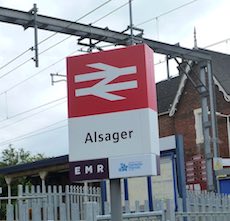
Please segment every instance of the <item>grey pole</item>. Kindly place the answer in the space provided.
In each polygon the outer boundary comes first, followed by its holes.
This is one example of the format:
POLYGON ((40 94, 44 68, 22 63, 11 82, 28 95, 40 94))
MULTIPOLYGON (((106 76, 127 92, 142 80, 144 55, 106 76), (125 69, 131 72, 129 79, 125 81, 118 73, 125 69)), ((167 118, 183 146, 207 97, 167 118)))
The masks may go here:
MULTIPOLYGON (((187 199, 186 186, 185 168, 184 150, 184 143, 183 136, 181 135, 176 135, 176 156, 177 165, 178 169, 177 174, 179 178, 178 181, 178 189, 179 195, 182 199, 183 200, 182 202, 183 212, 187 212, 187 204, 186 197, 187 199)), ((188 220, 186 217, 182 220, 186 221, 188 220)))
POLYGON ((111 179, 110 182, 110 191, 111 209, 111 221, 122 221, 122 211, 121 194, 121 183, 119 178, 117 179, 111 179))
POLYGON ((216 116, 216 105, 215 92, 213 84, 213 73, 211 67, 211 61, 208 61, 207 64, 208 83, 209 92, 210 104, 210 106, 211 121, 212 129, 212 135, 213 149, 214 157, 218 157, 219 156, 218 141, 218 132, 216 116))
POLYGON ((129 8, 130 22, 130 31, 131 41, 131 45, 135 44, 134 43, 133 32, 133 27, 132 12, 132 0, 129 0, 129 8))
POLYGON ((211 124, 209 120, 208 113, 208 101, 207 96, 208 98, 208 93, 206 85, 206 73, 205 75, 206 64, 204 63, 202 63, 200 67, 200 79, 203 85, 200 89, 201 98, 202 116, 203 133, 204 139, 205 156, 206 162, 207 183, 207 187, 208 191, 214 191, 213 177, 212 162, 212 156, 210 144, 210 134, 209 132, 211 124))
POLYGON ((34 44, 35 56, 34 60, 35 62, 35 66, 38 67, 39 67, 38 54, 38 32, 37 17, 37 7, 35 3, 33 8, 34 20, 34 44))

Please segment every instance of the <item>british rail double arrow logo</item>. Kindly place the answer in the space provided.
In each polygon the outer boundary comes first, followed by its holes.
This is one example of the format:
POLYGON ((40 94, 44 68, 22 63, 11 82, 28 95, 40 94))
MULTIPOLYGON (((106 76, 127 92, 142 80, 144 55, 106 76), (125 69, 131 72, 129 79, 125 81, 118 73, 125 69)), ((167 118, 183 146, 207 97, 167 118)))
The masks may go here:
POLYGON ((100 81, 91 87, 81 88, 75 90, 75 96, 78 97, 90 95, 96 96, 109 101, 116 101, 126 99, 126 97, 114 94, 113 92, 125 90, 134 89, 138 87, 138 85, 137 80, 133 80, 124 82, 112 83, 111 82, 121 76, 135 74, 137 73, 137 69, 136 66, 132 66, 120 68, 103 63, 92 63, 94 64, 89 64, 86 66, 93 68, 100 70, 101 71, 75 75, 75 80, 74 78, 75 83, 86 82, 88 81, 101 79, 100 81))

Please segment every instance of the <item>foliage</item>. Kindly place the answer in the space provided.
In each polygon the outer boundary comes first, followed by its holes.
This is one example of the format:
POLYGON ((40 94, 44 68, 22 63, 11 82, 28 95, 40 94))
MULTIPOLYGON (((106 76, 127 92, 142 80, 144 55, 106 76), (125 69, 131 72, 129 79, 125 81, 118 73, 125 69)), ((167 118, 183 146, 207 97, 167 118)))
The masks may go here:
POLYGON ((29 151, 25 151, 23 148, 17 149, 16 149, 11 145, 10 144, 8 148, 3 150, 2 153, 2 162, 0 162, 0 167, 3 166, 9 166, 16 165, 24 163, 32 162, 46 158, 44 156, 44 154, 40 154, 32 155, 29 151))
MULTIPOLYGON (((9 145, 9 147, 3 150, 2 153, 0 164, 0 168, 8 166, 12 166, 20 164, 32 162, 40 160, 45 158, 44 154, 40 154, 32 155, 29 151, 25 151, 23 148, 17 149, 15 148, 11 145, 9 145)), ((24 185, 29 184, 28 179, 27 181, 26 177, 23 177, 19 178, 12 183, 12 190, 17 189, 17 185, 20 184, 24 185)), ((7 187, 5 180, 3 176, 0 176, 0 186, 5 190, 7 187)), ((5 192, 6 194, 6 191, 2 191, 5 192)))
MULTIPOLYGON (((9 147, 3 150, 1 156, 0 164, 0 168, 8 166, 12 166, 20 164, 32 162, 43 159, 45 158, 44 154, 40 154, 33 155, 28 151, 27 151, 22 148, 18 149, 14 148, 11 144, 9 147)), ((29 185, 30 183, 26 177, 21 177, 14 181, 11 185, 11 189, 12 195, 15 195, 17 191, 17 185, 21 184, 24 185, 29 185)), ((0 187, 2 187, 3 192, 1 196, 7 196, 7 185, 3 176, 0 175, 0 187)), ((5 219, 6 215, 6 205, 0 207, 0 217, 5 219)))

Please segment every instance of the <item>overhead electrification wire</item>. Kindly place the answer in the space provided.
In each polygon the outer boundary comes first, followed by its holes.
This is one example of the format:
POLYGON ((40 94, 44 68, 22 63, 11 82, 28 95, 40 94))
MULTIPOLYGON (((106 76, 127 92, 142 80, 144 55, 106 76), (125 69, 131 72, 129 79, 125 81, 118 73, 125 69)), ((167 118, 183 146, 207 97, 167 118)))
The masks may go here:
MULTIPOLYGON (((129 2, 125 2, 127 3, 123 4, 120 6, 116 8, 110 12, 103 16, 91 23, 91 25, 96 23, 107 17, 117 11, 122 8, 128 4, 129 4, 129 2)), ((40 51, 39 55, 42 54, 47 51, 53 48, 67 40, 72 37, 74 36, 71 35, 54 44, 47 48, 41 52, 40 51)), ((133 1, 135 0, 131 0, 133 1)))
MULTIPOLYGON (((125 3, 120 6, 116 8, 110 12, 103 16, 91 23, 92 24, 94 24, 98 22, 112 14, 117 11, 129 4, 129 2, 127 2, 125 3)), ((133 1, 135 0, 131 0, 133 1)))
POLYGON ((68 120, 67 119, 63 119, 65 120, 58 121, 45 127, 38 129, 23 135, 21 135, 17 137, 10 139, 0 142, 0 144, 1 146, 6 144, 10 144, 9 143, 23 139, 25 139, 32 136, 37 136, 39 134, 46 133, 50 131, 56 130, 63 127, 65 127, 68 125, 61 126, 57 128, 54 128, 49 130, 45 130, 46 129, 52 127, 56 125, 64 122, 68 120), (43 131, 44 129, 45 131, 43 131))
MULTIPOLYGON (((107 1, 97 7, 89 12, 82 16, 76 20, 74 21, 77 22, 91 14, 97 10, 101 8, 113 0, 107 0, 107 1)), ((14 58, 1 67, 0 66, 0 70, 4 68, 15 61, 19 58, 25 54, 29 51, 32 50, 33 47, 30 48, 23 52, 19 55, 14 58)), ((17 66, 11 70, 0 76, 0 79, 6 76, 12 72, 16 70, 27 63, 33 59, 34 58, 31 58, 29 59, 17 66)), ((43 43, 49 39, 50 39, 59 33, 57 32, 55 32, 55 33, 49 36, 38 43, 38 45, 42 44, 43 43)), ((56 44, 52 46, 43 51, 44 52, 39 53, 39 55, 58 45, 59 44, 56 44)), ((69 27, 73 24, 70 24, 63 28, 64 29, 69 27)), ((67 40, 67 39, 72 36, 70 36, 64 40, 64 41, 67 40)), ((59 43, 63 42, 63 39, 62 41, 59 43)))
MULTIPOLYGON (((60 59, 52 64, 46 67, 40 71, 31 76, 16 84, 12 86, 12 87, 5 91, 1 93, 0 94, 0 95, 4 95, 11 90, 25 82, 33 78, 39 74, 45 71, 51 67, 62 61, 67 57, 65 56, 64 57, 60 59)), ((7 119, 4 119, 0 121, 0 123, 5 122, 3 121, 9 120, 11 119, 19 116, 32 111, 43 107, 51 104, 66 98, 67 97, 63 97, 52 101, 39 106, 33 108, 25 111, 23 112, 21 112, 13 116, 7 116, 7 119)), ((67 55, 68 56, 70 56, 78 51, 79 50, 76 50, 71 53, 67 55)))
MULTIPOLYGON (((92 10, 87 13, 76 20, 74 21, 75 23, 81 20, 94 12, 101 8, 113 0, 109 0, 105 2, 92 10)), ((39 42, 38 45, 43 43, 53 37, 59 33, 60 32, 56 32, 46 38, 39 42)), ((66 28, 67 28, 71 26, 73 24, 70 24, 65 27, 66 28)))
POLYGON ((161 17, 169 14, 175 11, 185 7, 198 1, 200 0, 194 0, 189 2, 188 2, 182 5, 172 9, 161 14, 159 14, 159 15, 144 21, 134 26, 137 27, 150 22, 155 20, 161 17))
POLYGON ((31 58, 28 59, 22 63, 15 67, 9 71, 0 76, 0 80, 1 79, 6 76, 13 72, 14 71, 21 67, 33 59, 31 58))
MULTIPOLYGON (((37 75, 46 70, 57 63, 58 63, 64 59, 65 59, 65 57, 52 64, 40 71, 30 77, 27 78, 21 82, 20 82, 12 87, 6 90, 7 91, 11 90, 21 84, 37 75)), ((46 49, 45 49, 41 52, 38 54, 40 55, 44 53, 54 47, 55 47, 68 39, 72 37, 71 35, 58 42, 53 45, 52 45, 46 49)), ((125 3, 112 11, 105 16, 103 16, 103 19, 104 18, 110 15, 119 9, 123 7, 129 3, 125 3)), ((20 65, 19 65, 14 69, 13 69, 5 74, 3 75, 5 76, 10 73, 12 72, 23 65, 31 60, 30 58, 29 60, 28 60, 24 62, 20 65)), ((99 6, 87 14, 88 15, 94 11, 98 9, 106 4, 113 0, 110 0, 99 6)), ((93 22, 94 23, 99 22, 97 21, 102 20, 102 16, 101 18, 93 22)), ((1 93, 0 94, 1 95, 6 92, 5 91, 1 93)), ((82 17, 86 17, 84 16, 81 17, 82 20, 82 17)), ((0 78, 1 80, 1 76, 0 78)))
POLYGON ((227 43, 230 39, 230 38, 229 38, 222 40, 212 44, 206 46, 203 48, 209 48, 223 43, 227 43))
POLYGON ((14 140, 10 140, 2 141, 4 142, 0 143, 1 147, 3 145, 7 145, 13 143, 11 142, 16 142, 30 138, 36 136, 46 133, 53 132, 51 131, 59 130, 59 129, 67 127, 67 125, 65 125, 63 126, 58 127, 48 130, 47 130, 33 134, 19 137, 12 139, 14 140))
POLYGON ((3 66, 0 67, 0 70, 4 69, 4 68, 15 61, 22 56, 27 53, 27 52, 32 50, 32 48, 30 48, 28 49, 17 56, 3 65, 3 66))
MULTIPOLYGON (((208 49, 208 48, 216 46, 220 44, 225 43, 229 41, 230 41, 230 38, 227 38, 222 40, 211 44, 201 48, 199 49, 208 49)), ((154 65, 158 65, 166 62, 166 59, 162 60, 161 60, 154 64, 154 65)))
MULTIPOLYGON (((191 1, 182 5, 172 9, 159 15, 152 18, 144 21, 136 25, 134 25, 134 27, 138 27, 146 23, 150 22, 154 20, 158 20, 158 18, 171 13, 177 10, 187 6, 197 1, 200 1, 198 0, 195 0, 191 1)), ((106 45, 100 47, 103 48, 114 46, 113 45, 115 44, 108 44, 106 45)), ((109 12, 108 15, 102 17, 94 22, 94 23, 111 14, 109 12)), ((123 6, 127 5, 127 3, 121 6, 119 7, 125 7, 123 6)), ((116 10, 115 8, 114 12, 116 10)))
MULTIPOLYGON (((53 108, 62 104, 66 103, 68 101, 66 100, 65 100, 60 103, 55 104, 42 110, 35 113, 29 115, 25 117, 21 118, 18 120, 13 122, 6 125, 1 126, 0 129, 1 130, 16 124, 27 119, 37 115, 53 108)), ((50 104, 56 102, 56 99, 55 101, 48 103, 50 104)), ((43 104, 43 107, 48 105, 49 104, 45 104, 44 106, 43 104)), ((41 107, 36 108, 38 109, 41 107)), ((6 119, 9 120, 9 119, 10 118, 6 119)), ((29 112, 28 110, 27 113, 29 112)), ((66 98, 65 96, 64 98, 66 98)))
POLYGON ((35 107, 29 109, 25 111, 18 113, 14 115, 10 116, 6 119, 1 120, 0 123, 1 123, 7 120, 13 119, 17 117, 28 113, 44 107, 57 102, 62 100, 66 99, 66 95, 65 97, 63 97, 53 100, 41 105, 39 105, 35 107))
POLYGON ((47 70, 53 66, 57 64, 66 59, 67 56, 70 56, 75 53, 79 51, 78 50, 74 50, 73 52, 65 56, 53 63, 47 66, 41 70, 32 75, 25 79, 17 83, 6 90, 0 93, 0 95, 2 95, 17 87, 27 81, 33 78, 43 72, 47 70))

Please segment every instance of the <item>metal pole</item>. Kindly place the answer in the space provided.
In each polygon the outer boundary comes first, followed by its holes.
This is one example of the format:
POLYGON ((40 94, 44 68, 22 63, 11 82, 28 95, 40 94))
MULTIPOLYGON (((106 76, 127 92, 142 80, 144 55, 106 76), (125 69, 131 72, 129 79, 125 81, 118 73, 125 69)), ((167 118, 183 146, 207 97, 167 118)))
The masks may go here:
POLYGON ((133 27, 132 12, 132 0, 129 0, 129 8, 130 22, 130 30, 131 44, 132 46, 134 44, 133 31, 133 27))
POLYGON ((213 75, 211 67, 211 61, 207 61, 207 65, 208 81, 209 94, 210 104, 211 123, 212 127, 212 135, 213 149, 214 157, 218 157, 219 156, 218 143, 218 131, 216 115, 216 105, 215 92, 213 84, 213 75))
POLYGON ((106 184, 106 180, 105 182, 104 180, 100 182, 101 192, 101 211, 102 215, 105 215, 105 202, 107 201, 107 197, 106 184))
MULTIPOLYGON (((187 196, 186 191, 186 185, 185 168, 184 150, 184 143, 183 136, 181 135, 176 135, 176 156, 177 164, 178 172, 177 170, 178 182, 179 196, 182 198, 183 202, 183 212, 187 212, 187 207, 186 200, 187 196)), ((184 221, 188 220, 186 219, 188 218, 184 218, 184 221)))
POLYGON ((153 209, 153 204, 152 189, 152 180, 151 176, 148 176, 147 179, 148 194, 149 207, 149 211, 153 211, 154 207, 153 209))
POLYGON ((227 116, 227 130, 228 140, 229 152, 230 154, 230 116, 227 116))
POLYGON ((111 221, 122 221, 122 211, 121 194, 121 183, 119 178, 117 179, 111 179, 110 182, 110 189, 111 207, 111 221))
POLYGON ((37 8, 36 4, 34 4, 33 11, 34 15, 33 13, 34 17, 34 44, 35 56, 34 60, 35 62, 35 66, 38 67, 39 67, 38 54, 38 33, 37 18, 37 8))
POLYGON ((202 115, 203 134, 204 138, 205 157, 206 161, 207 185, 208 192, 209 191, 214 191, 213 177, 212 162, 212 156, 210 144, 210 137, 209 130, 211 125, 208 117, 208 104, 207 95, 206 82, 205 73, 206 65, 204 64, 203 63, 200 67, 200 79, 203 85, 205 85, 200 88, 201 97, 202 115))
POLYGON ((169 63, 169 58, 167 54, 166 56, 166 61, 167 75, 167 80, 171 79, 170 78, 170 74, 169 63))

